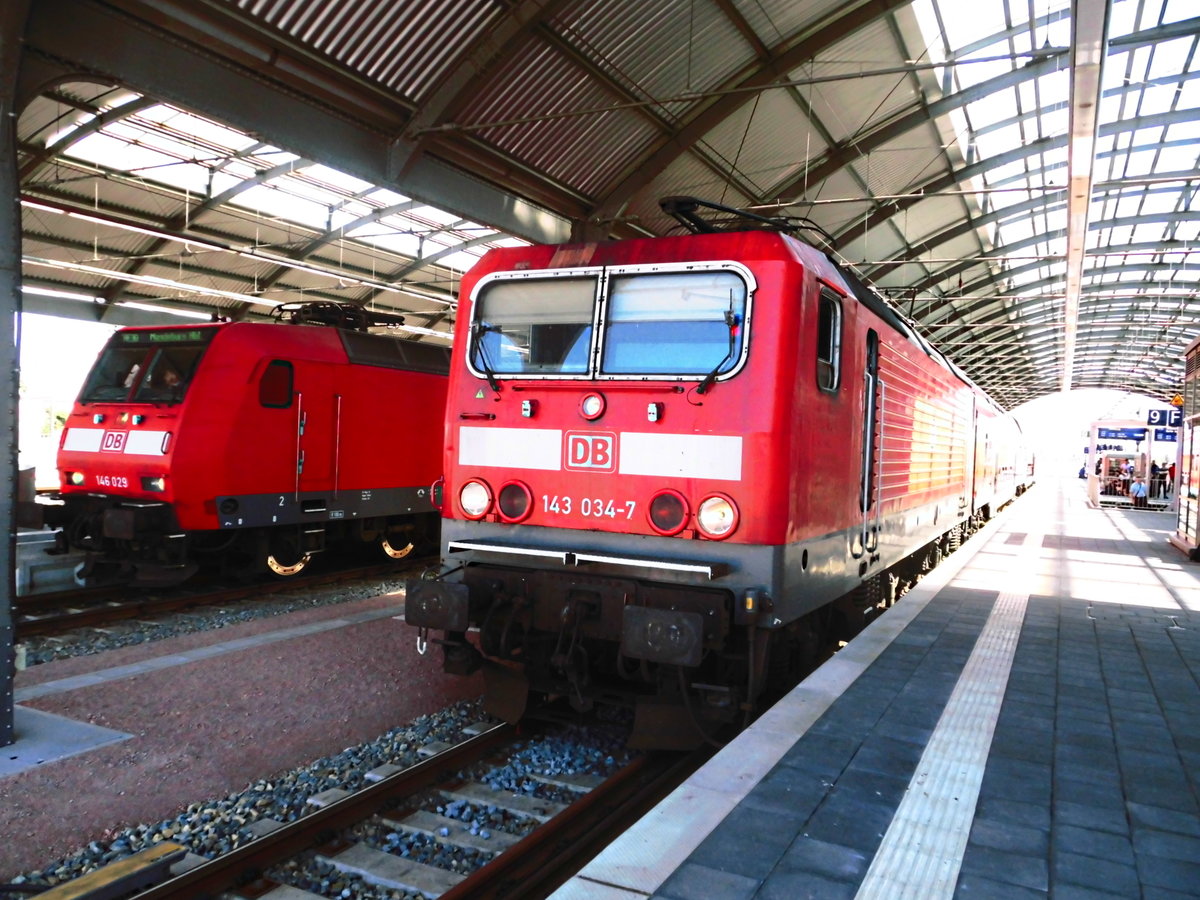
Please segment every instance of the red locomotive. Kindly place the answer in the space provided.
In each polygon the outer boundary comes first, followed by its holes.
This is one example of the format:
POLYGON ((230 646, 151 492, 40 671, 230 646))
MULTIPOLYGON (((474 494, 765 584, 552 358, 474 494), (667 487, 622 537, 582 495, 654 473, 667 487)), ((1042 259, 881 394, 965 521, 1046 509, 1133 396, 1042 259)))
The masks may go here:
POLYGON ((378 543, 392 558, 406 555, 420 536, 435 538, 438 517, 428 490, 441 471, 440 423, 445 411, 449 349, 370 332, 369 326, 400 324, 400 317, 372 314, 350 304, 286 304, 273 311, 278 321, 125 328, 114 333, 88 376, 64 429, 58 457, 62 504, 46 521, 64 526, 61 541, 89 553, 76 575, 82 583, 115 578, 162 585, 183 581, 207 558, 246 572, 257 569, 287 576, 300 572, 316 552, 343 541, 378 543))
POLYGON ((1017 424, 884 303, 822 253, 766 220, 751 216, 749 229, 718 231, 698 213, 702 202, 678 197, 663 204, 694 231, 690 234, 606 243, 502 249, 489 252, 464 280, 447 405, 442 573, 409 583, 406 618, 421 630, 441 629, 445 670, 462 674, 484 663, 490 709, 511 719, 521 715, 529 691, 568 697, 580 708, 608 699, 636 707, 634 745, 682 745, 747 709, 775 677, 785 675, 832 633, 852 634, 893 596, 897 581, 912 578, 1025 487, 1031 475, 1019 461, 1017 424), (478 648, 465 637, 478 627, 478 648))

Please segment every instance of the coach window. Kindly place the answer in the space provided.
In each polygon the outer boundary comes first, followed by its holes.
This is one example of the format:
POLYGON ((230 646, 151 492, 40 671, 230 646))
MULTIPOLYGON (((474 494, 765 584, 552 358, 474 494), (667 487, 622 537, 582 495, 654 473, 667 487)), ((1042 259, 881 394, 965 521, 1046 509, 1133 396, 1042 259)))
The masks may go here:
POLYGON ((822 290, 819 300, 819 310, 817 334, 817 386, 823 390, 834 391, 838 388, 839 382, 841 332, 841 305, 836 295, 827 290, 822 290))
POLYGON ((265 369, 259 383, 259 399, 262 406, 270 408, 286 408, 291 405, 293 394, 293 367, 290 362, 283 360, 272 360, 265 369))

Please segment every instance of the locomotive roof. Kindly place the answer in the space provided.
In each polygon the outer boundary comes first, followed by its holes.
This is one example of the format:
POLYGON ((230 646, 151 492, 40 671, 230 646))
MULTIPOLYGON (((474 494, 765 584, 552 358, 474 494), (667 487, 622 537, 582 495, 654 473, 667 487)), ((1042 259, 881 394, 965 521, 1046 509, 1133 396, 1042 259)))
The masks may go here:
POLYGON ((806 217, 764 215, 691 196, 673 196, 661 199, 660 207, 686 230, 694 234, 717 234, 749 229, 767 231, 783 234, 815 250, 811 237, 815 236, 827 249, 822 254, 839 274, 853 295, 866 307, 917 346, 932 359, 979 392, 987 396, 970 378, 943 353, 922 336, 915 323, 907 319, 872 287, 867 284, 849 267, 841 263, 834 255, 835 239, 816 223, 806 217))

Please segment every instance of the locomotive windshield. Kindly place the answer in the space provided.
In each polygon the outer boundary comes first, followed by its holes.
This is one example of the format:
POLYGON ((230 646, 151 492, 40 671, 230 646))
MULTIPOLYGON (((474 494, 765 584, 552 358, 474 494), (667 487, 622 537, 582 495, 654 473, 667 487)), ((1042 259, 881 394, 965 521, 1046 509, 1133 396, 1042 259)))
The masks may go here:
POLYGON ((602 282, 598 274, 552 278, 498 278, 484 285, 477 298, 469 352, 472 368, 487 377, 521 375, 714 377, 734 370, 742 358, 748 291, 746 280, 734 271, 716 269, 612 274, 602 282), (598 348, 593 345, 597 303, 603 325, 598 348))
POLYGON ((491 282, 478 300, 471 347, 471 361, 478 370, 498 374, 527 374, 586 373, 596 291, 596 278, 588 277, 501 281, 491 282))
POLYGON ((107 402, 178 403, 182 398, 204 352, 216 331, 212 328, 194 329, 134 330, 120 331, 113 335, 90 373, 79 397, 80 402, 107 402))

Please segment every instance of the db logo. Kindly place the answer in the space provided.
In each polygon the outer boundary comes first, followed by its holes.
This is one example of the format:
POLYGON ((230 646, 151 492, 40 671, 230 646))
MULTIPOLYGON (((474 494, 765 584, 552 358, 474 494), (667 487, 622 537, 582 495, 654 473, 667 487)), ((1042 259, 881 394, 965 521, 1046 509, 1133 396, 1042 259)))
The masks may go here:
POLYGON ((565 468, 569 469, 608 472, 616 471, 617 439, 616 434, 567 432, 565 436, 565 468))
POLYGON ((119 431, 105 431, 102 440, 100 450, 108 452, 124 452, 127 433, 119 431))

